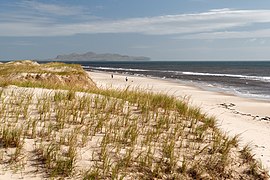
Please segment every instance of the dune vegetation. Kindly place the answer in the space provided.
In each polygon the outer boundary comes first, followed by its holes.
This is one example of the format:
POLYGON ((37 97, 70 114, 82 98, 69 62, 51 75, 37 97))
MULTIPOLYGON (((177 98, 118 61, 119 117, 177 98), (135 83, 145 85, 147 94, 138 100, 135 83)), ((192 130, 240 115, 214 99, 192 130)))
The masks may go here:
POLYGON ((23 61, 14 61, 6 63, 0 64, 0 86, 13 85, 24 87, 37 87, 55 89, 69 89, 73 88, 79 90, 91 89, 95 87, 95 85, 91 79, 89 78, 87 74, 80 65, 72 64, 66 64, 59 62, 54 62, 43 64, 39 64, 33 61, 27 60, 23 61))
MULTIPOLYGON (((28 68, 22 69, 16 67, 18 71, 8 69, 1 70, 0 107, 0 160, 1 174, 12 174, 16 177, 29 179, 58 178, 81 179, 269 179, 268 175, 259 162, 255 160, 249 146, 239 147, 239 136, 229 137, 218 129, 215 119, 204 114, 197 108, 189 106, 187 101, 163 94, 158 94, 138 88, 121 90, 117 89, 99 89, 78 65, 68 65, 60 63, 48 63, 50 64, 34 65, 33 69, 28 68), (41 81, 37 78, 21 79, 11 78, 2 82, 7 77, 13 77, 23 73, 30 73, 41 76, 45 73, 55 75, 59 80, 56 87, 51 80, 41 81), (69 84, 68 80, 64 81, 60 76, 67 77, 67 73, 72 79, 76 74, 81 76, 77 80, 78 86, 69 84), (59 68, 66 71, 59 72, 59 68), (90 84, 83 86, 86 82, 90 84)), ((4 69, 4 65, 0 65, 0 68, 4 69)), ((25 65, 25 62, 19 62, 25 65)))

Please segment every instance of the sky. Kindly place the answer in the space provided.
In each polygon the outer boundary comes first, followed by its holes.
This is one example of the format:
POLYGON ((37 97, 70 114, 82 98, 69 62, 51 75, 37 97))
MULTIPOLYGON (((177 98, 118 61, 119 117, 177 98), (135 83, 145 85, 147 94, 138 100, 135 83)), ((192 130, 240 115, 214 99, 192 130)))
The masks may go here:
POLYGON ((53 58, 60 54, 83 53, 90 51, 98 53, 116 53, 135 56, 147 56, 154 60, 179 60, 183 61, 204 60, 270 60, 270 0, 264 0, 255 1, 251 0, 75 0, 0 0, 0 60, 31 59, 42 59, 53 58))

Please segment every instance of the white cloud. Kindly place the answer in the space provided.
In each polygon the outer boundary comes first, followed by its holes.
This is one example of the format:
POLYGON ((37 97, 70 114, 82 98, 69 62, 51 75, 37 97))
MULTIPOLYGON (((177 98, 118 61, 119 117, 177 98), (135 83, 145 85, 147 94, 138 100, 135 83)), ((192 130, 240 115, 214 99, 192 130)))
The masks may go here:
POLYGON ((257 40, 257 38, 252 38, 247 40, 249 42, 256 42, 257 40))
POLYGON ((270 29, 259 29, 261 30, 245 31, 229 31, 219 32, 201 33, 191 35, 187 35, 180 37, 177 38, 179 39, 237 39, 246 38, 250 38, 249 42, 253 42, 257 40, 257 38, 266 38, 270 37, 270 29))
POLYGON ((270 23, 270 10, 244 10, 222 9, 216 9, 201 13, 185 14, 159 16, 140 18, 132 18, 116 20, 86 20, 78 22, 61 22, 60 17, 67 15, 71 15, 72 13, 79 14, 80 10, 75 7, 61 7, 58 5, 39 3, 32 1, 23 1, 24 5, 28 5, 32 8, 44 12, 49 12, 54 13, 55 17, 31 17, 36 21, 31 21, 31 18, 20 22, 13 21, 11 16, 9 22, 0 19, 0 36, 66 36, 78 34, 112 33, 137 33, 151 35, 176 35, 180 38, 193 39, 210 39, 233 38, 247 38, 270 37, 270 29, 259 29, 255 31, 244 31, 242 32, 232 31, 232 29, 243 27, 247 29, 259 23, 270 23), (38 18, 49 19, 49 21, 38 21, 38 18))
POLYGON ((56 15, 67 16, 75 15, 80 14, 85 10, 83 7, 79 6, 68 6, 61 4, 52 4, 44 3, 36 1, 25 0, 17 4, 20 6, 27 9, 30 9, 38 11, 42 13, 47 13, 56 15))

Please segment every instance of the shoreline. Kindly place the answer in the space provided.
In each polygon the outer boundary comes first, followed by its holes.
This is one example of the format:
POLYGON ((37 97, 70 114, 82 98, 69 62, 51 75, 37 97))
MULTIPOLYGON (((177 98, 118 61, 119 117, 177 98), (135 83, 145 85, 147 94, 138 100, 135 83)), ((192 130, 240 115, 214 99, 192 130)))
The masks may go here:
MULTIPOLYGON (((149 76, 141 76, 131 75, 129 76, 136 77, 143 77, 153 79, 161 80, 165 81, 169 81, 173 83, 179 83, 185 86, 187 86, 199 89, 199 90, 206 91, 223 94, 227 96, 234 96, 238 97, 252 100, 262 102, 270 103, 270 99, 266 98, 258 97, 254 96, 250 96, 245 94, 238 93, 234 93, 231 91, 222 90, 220 87, 215 87, 207 86, 207 85, 203 83, 187 81, 175 79, 167 78, 164 79, 164 78, 149 76)), ((95 72, 105 72, 103 71, 92 71, 95 72)), ((120 73, 117 74, 121 75, 120 73)), ((109 71, 108 73, 110 73, 109 71)))
POLYGON ((270 110, 270 102, 251 98, 242 97, 221 92, 216 92, 197 87, 194 85, 189 85, 179 82, 175 82, 169 79, 162 79, 139 76, 134 76, 127 74, 119 74, 113 73, 115 77, 111 78, 111 72, 90 71, 86 71, 97 85, 98 87, 109 88, 123 88, 130 87, 139 88, 145 90, 150 90, 159 93, 165 93, 169 95, 174 95, 175 97, 188 100, 190 105, 198 107, 207 115, 216 117, 219 128, 231 136, 240 134, 241 143, 240 145, 250 144, 255 155, 255 158, 262 162, 262 164, 269 172, 270 166, 270 135, 269 131, 270 125, 270 110), (127 76, 128 81, 124 81, 127 76))
MULTIPOLYGON (((85 71, 100 72, 115 74, 119 74, 135 77, 144 77, 152 79, 156 79, 174 82, 174 83, 178 83, 193 87, 198 88, 205 91, 209 91, 213 92, 222 93, 229 95, 235 96, 243 98, 253 99, 253 100, 269 102, 270 104, 270 96, 263 94, 265 95, 254 94, 244 93, 236 90, 232 90, 229 88, 225 88, 221 86, 214 86, 208 83, 204 82, 195 82, 197 81, 179 79, 162 77, 155 76, 142 74, 132 73, 121 72, 105 71, 94 69, 84 68, 85 71)), ((113 70, 113 69, 114 68, 110 69, 113 70)))
POLYGON ((238 92, 229 91, 228 89, 222 89, 222 87, 220 87, 208 86, 207 84, 203 83, 195 82, 191 82, 180 80, 169 79, 165 79, 173 82, 180 83, 185 85, 194 87, 204 91, 216 92, 217 93, 223 94, 229 96, 234 96, 242 98, 244 98, 252 100, 265 102, 270 103, 270 97, 268 98, 269 97, 265 95, 261 96, 253 94, 246 94, 238 92))
POLYGON ((262 64, 254 62, 238 63, 240 62, 211 62, 205 61, 199 62, 170 62, 168 65, 165 60, 160 62, 154 62, 141 64, 136 62, 116 63, 111 62, 105 63, 88 63, 84 64, 82 63, 85 70, 101 71, 107 71, 113 73, 126 73, 131 75, 140 76, 142 75, 151 78, 170 79, 182 82, 185 84, 193 84, 208 91, 213 91, 224 92, 247 98, 270 101, 270 95, 268 89, 270 88, 269 83, 270 74, 268 74, 268 69, 270 64, 262 64), (266 68, 263 71, 259 71, 260 67, 266 68), (239 66, 241 63, 241 69, 239 66))

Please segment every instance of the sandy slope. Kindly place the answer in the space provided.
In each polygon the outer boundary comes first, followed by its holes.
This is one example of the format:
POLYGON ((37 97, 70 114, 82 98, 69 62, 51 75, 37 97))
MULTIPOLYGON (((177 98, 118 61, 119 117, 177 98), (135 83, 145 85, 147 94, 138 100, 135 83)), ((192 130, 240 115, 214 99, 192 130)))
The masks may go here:
POLYGON ((263 101, 259 101, 252 99, 244 98, 222 93, 208 91, 200 89, 196 87, 190 86, 167 80, 156 79, 144 77, 131 76, 116 74, 115 73, 112 79, 110 73, 102 72, 88 72, 94 82, 96 82, 98 87, 105 87, 124 88, 128 86, 134 87, 138 87, 151 90, 157 92, 162 92, 182 98, 185 97, 189 97, 192 105, 199 107, 206 113, 217 118, 221 129, 228 133, 230 135, 241 134, 241 139, 243 144, 249 143, 252 145, 256 158, 262 161, 263 166, 270 170, 270 119, 267 121, 261 118, 270 117, 270 102, 263 101), (128 81, 124 80, 127 76, 128 81))

